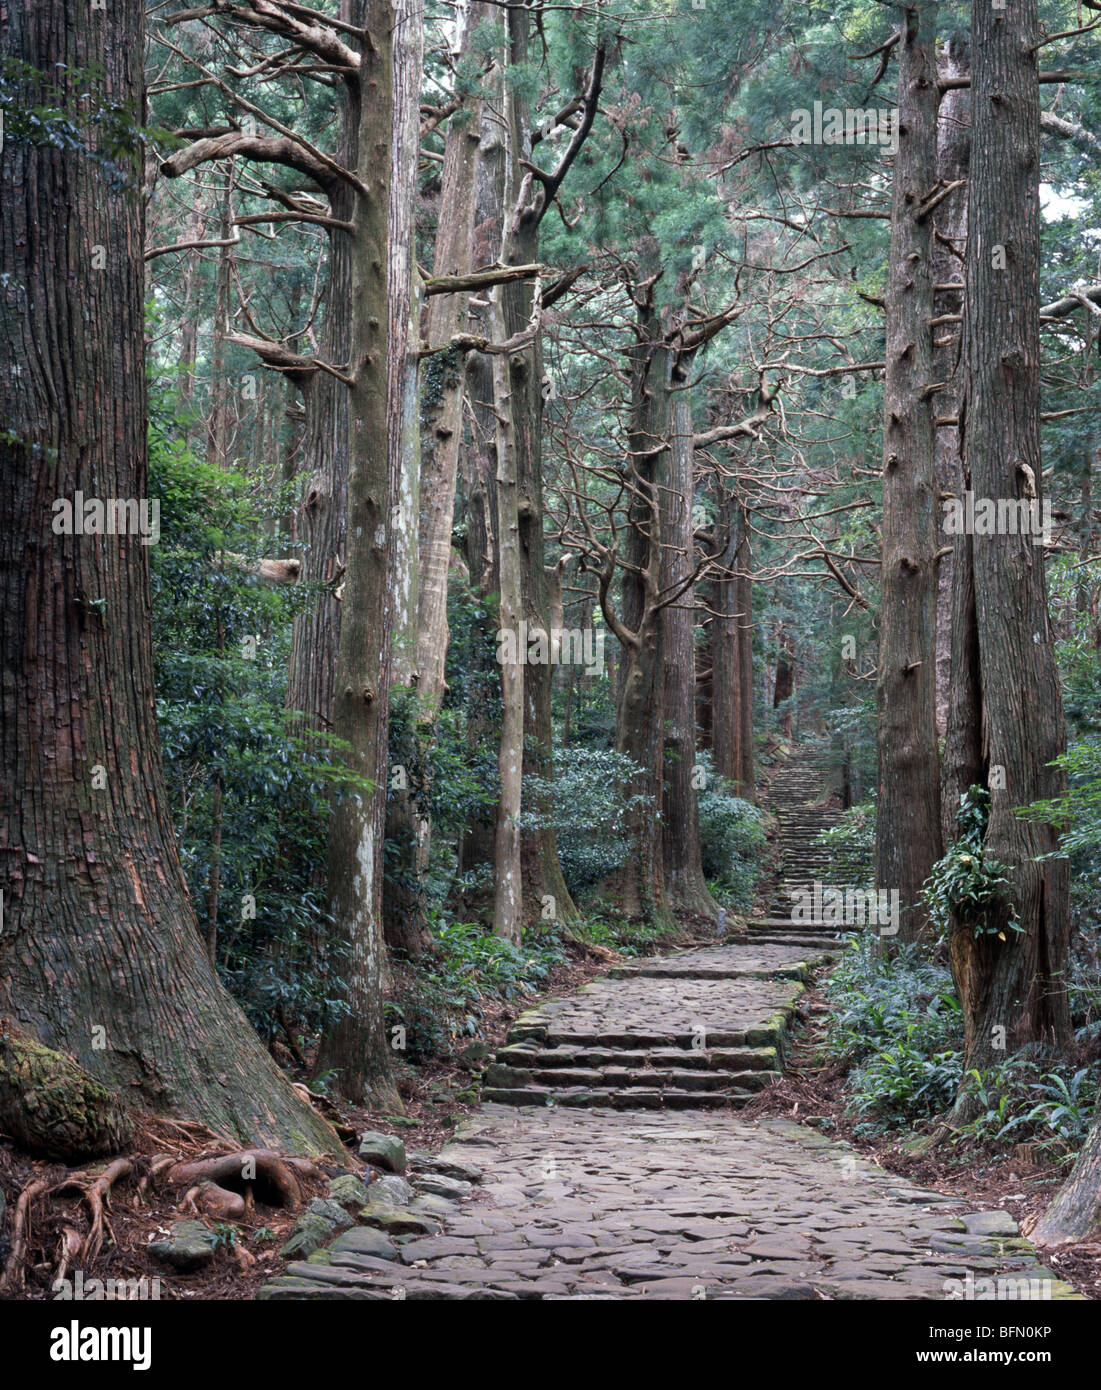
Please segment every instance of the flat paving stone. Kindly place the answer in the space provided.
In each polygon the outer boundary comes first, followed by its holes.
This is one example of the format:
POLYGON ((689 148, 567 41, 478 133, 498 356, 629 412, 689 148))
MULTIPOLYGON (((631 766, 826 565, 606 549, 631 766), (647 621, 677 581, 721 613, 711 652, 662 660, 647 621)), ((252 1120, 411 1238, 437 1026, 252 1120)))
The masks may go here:
MULTIPOLYGON (((968 1212, 965 1204, 906 1182, 864 1159, 847 1145, 784 1118, 746 1119, 737 1109, 664 1109, 660 1090, 653 1110, 597 1106, 484 1104, 435 1160, 413 1154, 412 1167, 463 1183, 463 1204, 441 1201, 415 1233, 351 1230, 340 1235, 320 1257, 330 1263, 296 1262, 258 1292, 261 1299, 727 1300, 939 1300, 957 1297, 960 1279, 1028 1279, 1052 1299, 1079 1297, 1043 1267, 1006 1212, 968 1212)), ((498 1059, 518 1067, 517 1048, 561 1049, 575 1065, 621 1061, 626 1050, 687 1049, 702 1026, 708 1048, 780 1048, 802 991, 808 948, 750 943, 685 951, 593 983, 569 999, 551 1001, 520 1017, 498 1059)))
MULTIPOLYGON (((733 1112, 690 1115, 637 1115, 618 1111, 524 1110, 489 1106, 462 1127, 446 1153, 460 1162, 479 1156, 485 1173, 480 1209, 497 1224, 496 1196, 551 1186, 588 1212, 583 1238, 574 1219, 534 1218, 530 1204, 521 1205, 499 1233, 458 1235, 453 1229, 400 1246, 402 1261, 417 1260, 416 1270, 375 1259, 358 1269, 300 1264, 268 1286, 264 1298, 316 1297, 318 1286, 341 1298, 357 1287, 406 1287, 405 1297, 431 1298, 481 1297, 493 1290, 525 1299, 582 1297, 595 1292, 616 1298, 943 1299, 951 1296, 948 1284, 982 1268, 982 1277, 1037 1275, 1038 1262, 1027 1246, 1002 1253, 1010 1227, 1003 1215, 973 1221, 974 1213, 923 1212, 894 1196, 895 1179, 844 1146, 784 1120, 746 1121, 733 1112), (657 1210, 639 1201, 639 1178, 656 1167, 670 1182, 669 1206, 657 1210), (960 1233, 968 1248, 938 1251, 932 1243, 950 1221, 973 1227, 960 1233), (813 1226, 798 1214, 814 1213, 813 1226)), ((926 1206, 960 1208, 936 1193, 926 1193, 926 1206)), ((1067 1297, 1067 1286, 1052 1281, 1052 1297, 1067 1297)), ((353 1246, 354 1232, 338 1239, 353 1246)))

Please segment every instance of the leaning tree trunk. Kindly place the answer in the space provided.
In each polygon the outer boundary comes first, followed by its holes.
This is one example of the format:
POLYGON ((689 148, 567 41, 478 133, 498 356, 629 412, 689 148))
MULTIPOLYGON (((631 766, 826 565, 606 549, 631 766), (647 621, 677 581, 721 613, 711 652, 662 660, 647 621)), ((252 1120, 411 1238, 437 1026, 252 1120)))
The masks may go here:
POLYGON ((928 921, 919 893, 940 853, 939 774, 935 711, 937 564, 935 441, 936 394, 933 377, 933 237, 929 211, 924 204, 935 184, 937 131, 936 3, 921 0, 903 7, 898 56, 898 150, 895 156, 887 303, 880 624, 877 693, 878 787, 876 823, 876 883, 881 891, 898 891, 901 907, 897 941, 916 941, 928 921))
POLYGON ((41 1043, 70 1055, 93 1078, 133 1103, 200 1121, 246 1142, 314 1152, 339 1149, 336 1134, 299 1099, 217 979, 203 951, 166 807, 155 718, 147 548, 136 534, 57 534, 51 522, 55 503, 80 493, 105 501, 147 498, 143 341, 144 318, 142 165, 138 140, 124 153, 105 150, 78 94, 84 73, 95 68, 94 104, 142 111, 143 6, 136 0, 118 0, 105 10, 72 6, 63 25, 51 6, 10 7, 4 12, 0 53, 21 67, 20 111, 56 104, 47 83, 60 85, 62 104, 92 150, 39 141, 33 127, 9 120, 0 177, 0 265, 9 290, 0 301, 0 340, 14 369, 0 374, 0 415, 8 428, 0 443, 0 638, 5 676, 0 691, 5 908, 0 950, 0 1011, 41 1043))
MULTIPOLYGON (((663 842, 666 891, 671 908, 714 919, 719 909, 705 881, 701 855, 697 785, 695 698, 696 693, 695 590, 690 584, 681 596, 661 610, 666 728, 664 743, 664 809, 663 842)), ((694 454, 692 417, 687 382, 693 355, 684 354, 675 367, 679 388, 674 394, 671 406, 670 486, 662 497, 664 549, 662 589, 669 592, 685 585, 694 568, 694 454)))
MULTIPOLYGON (((976 936, 972 921, 960 916, 951 923, 950 957, 966 1025, 964 1072, 995 1065, 1008 1051, 1030 1043, 1065 1048, 1071 1037, 1066 977, 1069 942, 1068 864, 1065 858, 1039 859, 1058 845, 1054 826, 1019 819, 1018 806, 1057 795, 1066 783, 1052 762, 1065 748, 1062 704, 1047 604, 1043 547, 1030 535, 975 535, 956 554, 956 587, 966 588, 961 571, 970 550, 977 654, 960 651, 962 670, 973 674, 987 743, 980 753, 992 796, 984 852, 1011 866, 1015 904, 1022 931, 976 936)), ((973 15, 972 143, 960 433, 963 458, 976 498, 1040 500, 1039 192, 1040 142, 1036 0, 1008 0, 1004 11, 976 4, 973 15)), ((976 1102, 965 1084, 952 1116, 957 1122, 970 1116, 976 1102)))

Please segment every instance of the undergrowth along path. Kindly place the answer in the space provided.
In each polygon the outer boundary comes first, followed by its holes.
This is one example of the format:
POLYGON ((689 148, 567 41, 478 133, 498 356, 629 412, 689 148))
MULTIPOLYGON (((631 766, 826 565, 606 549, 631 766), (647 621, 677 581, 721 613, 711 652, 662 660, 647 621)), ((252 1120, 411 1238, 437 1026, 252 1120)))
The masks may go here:
POLYGON ((824 765, 813 753, 797 753, 773 781, 771 803, 779 824, 781 872, 771 908, 738 938, 614 968, 567 999, 550 1001, 520 1017, 485 1073, 482 1108, 412 1183, 387 1181, 353 1228, 264 1286, 262 1299, 817 1299, 1078 1298, 1073 1289, 1045 1268, 1004 1211, 970 1211, 960 1201, 914 1186, 860 1157, 851 1147, 785 1119, 748 1120, 739 1108, 780 1074, 800 997, 810 976, 842 949, 832 923, 792 921, 790 890, 819 881, 829 863, 814 838, 838 815, 826 805, 824 765))

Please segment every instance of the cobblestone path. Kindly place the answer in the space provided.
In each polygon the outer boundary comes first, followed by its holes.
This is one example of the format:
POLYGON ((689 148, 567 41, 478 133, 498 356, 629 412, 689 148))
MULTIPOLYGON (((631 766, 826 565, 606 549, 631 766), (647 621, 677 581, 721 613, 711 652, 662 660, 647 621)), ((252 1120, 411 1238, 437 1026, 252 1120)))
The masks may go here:
MULTIPOLYGON (((1076 1294, 1044 1268, 1008 1213, 976 1211, 880 1170, 845 1145, 789 1120, 748 1120, 739 1108, 778 1074, 804 981, 840 946, 823 924, 792 924, 777 908, 739 940, 617 968, 567 1000, 551 1001, 521 1017, 484 1076, 483 1106, 437 1157, 411 1154, 407 1172, 373 1180, 356 1225, 265 1286, 261 1299, 941 1299, 965 1297, 1076 1298, 1076 1294)), ((817 876, 820 864, 810 844, 825 814, 782 787, 781 833, 789 884, 817 876)), ((813 783, 814 766, 790 769, 788 788, 813 783)))

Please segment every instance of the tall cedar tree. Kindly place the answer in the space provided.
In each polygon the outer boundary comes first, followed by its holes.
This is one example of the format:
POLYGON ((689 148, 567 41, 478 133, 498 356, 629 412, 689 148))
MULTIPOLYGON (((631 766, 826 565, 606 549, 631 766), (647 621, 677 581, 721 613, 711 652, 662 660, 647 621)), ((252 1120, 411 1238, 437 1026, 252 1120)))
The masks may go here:
POLYGON ((141 152, 143 8, 139 0, 115 0, 104 10, 72 5, 63 24, 51 5, 4 8, 0 56, 22 67, 20 109, 61 107, 57 131, 10 129, 0 171, 0 238, 4 291, 0 307, 0 340, 9 369, 0 375, 0 415, 8 428, 0 441, 0 641, 4 673, 0 702, 3 792, 4 924, 0 947, 0 1011, 138 1104, 201 1121, 240 1140, 312 1152, 338 1149, 337 1135, 296 1096, 214 974, 202 947, 166 809, 154 706, 147 546, 137 534, 54 534, 52 505, 59 500, 139 501, 147 496, 141 152), (98 117, 90 122, 78 94, 87 80, 98 117))

